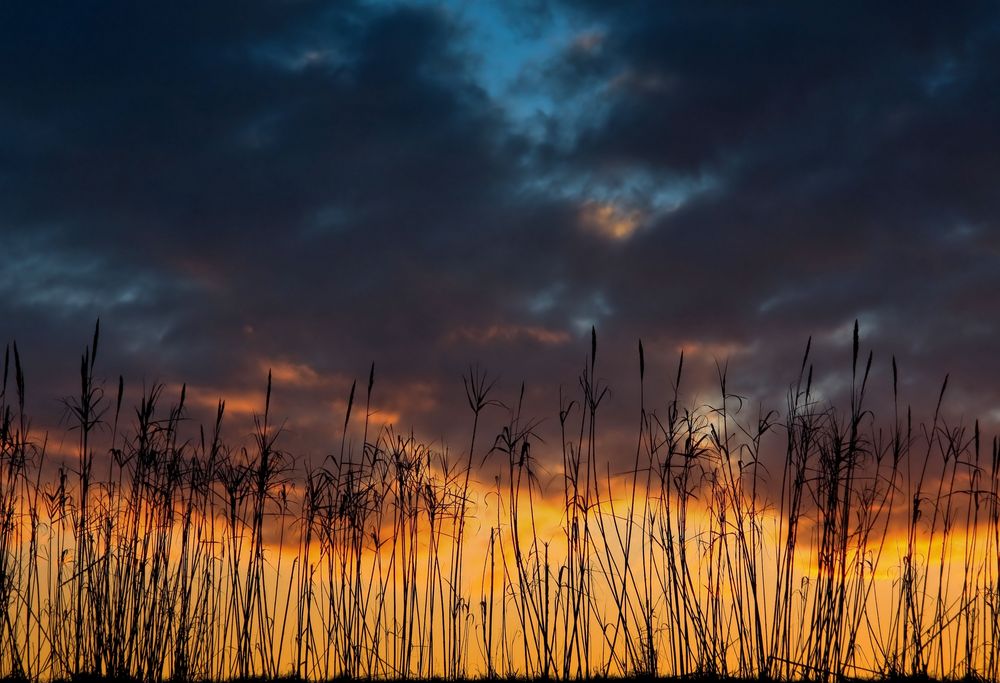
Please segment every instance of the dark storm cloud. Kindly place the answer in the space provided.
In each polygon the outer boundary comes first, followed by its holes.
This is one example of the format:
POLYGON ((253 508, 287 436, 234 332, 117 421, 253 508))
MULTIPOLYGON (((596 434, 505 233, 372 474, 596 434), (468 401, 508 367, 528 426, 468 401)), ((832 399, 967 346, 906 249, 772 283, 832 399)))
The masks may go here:
MULTIPOLYGON (((499 12, 512 36, 556 46, 554 55, 524 57, 509 101, 489 81, 476 27, 448 5, 250 1, 230 9, 214 3, 74 3, 0 8, 0 223, 7 247, 0 275, 5 336, 18 338, 50 389, 59 386, 98 314, 105 320, 109 372, 230 390, 258 389, 268 362, 300 367, 297 411, 330 399, 375 359, 381 377, 401 387, 386 403, 436 437, 454 427, 449 408, 462 405, 460 371, 480 359, 513 384, 527 376, 546 410, 583 361, 591 323, 601 330, 603 371, 617 386, 632 387, 636 337, 646 338, 650 364, 664 381, 681 345, 709 378, 713 355, 733 354, 733 372, 753 391, 780 397, 808 335, 840 363, 855 317, 883 360, 897 352, 921 391, 954 370, 968 404, 992 411, 1000 399, 980 378, 1000 372, 994 353, 1000 274, 995 178, 1000 177, 1000 57, 997 12, 991 5, 882 7, 682 3, 516 3, 499 12), (573 33, 561 43, 548 34, 567 24, 573 33)), ((624 389, 617 410, 633 408, 624 389)))
MULTIPOLYGON (((639 172, 662 178, 665 186, 680 179, 712 178, 711 186, 671 211, 659 212, 606 266, 609 299, 620 318, 677 325, 694 338, 734 339, 787 349, 812 333, 831 330, 860 315, 868 324, 869 340, 920 365, 909 369, 937 377, 955 369, 970 383, 1000 370, 988 340, 996 335, 997 298, 983 293, 1000 291, 996 243, 998 203, 993 181, 1000 171, 1000 143, 997 57, 1000 40, 995 6, 974 3, 944 13, 932 5, 918 4, 892 10, 842 3, 820 7, 699 3, 574 4, 589 24, 592 37, 542 70, 560 91, 589 90, 600 104, 580 125, 571 146, 551 151, 550 162, 597 179, 639 172), (663 296, 634 296, 657 282, 663 296)), ((993 388, 980 387, 994 404, 993 388)))
POLYGON ((72 4, 44 12, 5 8, 2 63, 4 191, 0 203, 9 250, 5 271, 5 317, 30 358, 65 358, 64 373, 72 372, 75 353, 97 315, 104 317, 110 372, 236 388, 264 381, 259 359, 291 358, 330 373, 359 372, 374 358, 399 381, 441 381, 460 390, 459 371, 494 336, 516 348, 546 331, 519 329, 510 305, 531 292, 533 248, 566 231, 565 211, 517 200, 524 143, 506 130, 502 112, 470 75, 465 35, 443 10, 320 3, 247 3, 235 15, 197 3, 140 8, 124 2, 83 8, 72 4), (564 227, 538 224, 553 215, 564 227))

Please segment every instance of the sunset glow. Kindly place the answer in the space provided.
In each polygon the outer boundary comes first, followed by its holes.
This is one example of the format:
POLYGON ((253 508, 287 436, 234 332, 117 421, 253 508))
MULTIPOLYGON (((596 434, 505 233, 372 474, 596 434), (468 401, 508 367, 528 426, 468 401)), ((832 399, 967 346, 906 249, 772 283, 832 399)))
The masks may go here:
POLYGON ((707 0, 241 0, 237 6, 205 0, 0 1, 0 683, 292 683, 368 680, 681 683, 1000 683, 1000 120, 1000 7, 994 3, 736 3, 707 0))

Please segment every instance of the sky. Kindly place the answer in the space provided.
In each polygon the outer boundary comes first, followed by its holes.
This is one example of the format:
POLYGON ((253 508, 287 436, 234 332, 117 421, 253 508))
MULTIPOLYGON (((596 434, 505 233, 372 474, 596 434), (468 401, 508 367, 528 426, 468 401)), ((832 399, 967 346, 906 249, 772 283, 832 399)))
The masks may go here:
POLYGON ((852 327, 856 319, 884 402, 895 355, 905 399, 926 413, 949 372, 948 410, 958 419, 1000 421, 1000 360, 995 342, 1000 322, 1000 10, 995 3, 759 3, 534 1, 248 1, 236 5, 198 2, 2 3, 0 11, 0 342, 18 341, 38 422, 52 424, 98 318, 102 329, 98 371, 112 384, 124 374, 133 399, 144 384, 187 385, 191 406, 209 407, 221 396, 234 414, 260 409, 268 369, 274 373, 274 411, 287 418, 288 442, 307 454, 334 449, 351 382, 375 365, 377 418, 441 443, 462 444, 469 430, 461 375, 476 362, 497 378, 498 396, 510 403, 523 380, 530 409, 552 426, 561 390, 574 391, 597 328, 600 376, 611 388, 606 429, 626 435, 636 422, 639 339, 644 343, 650 400, 666 401, 680 351, 684 350, 689 401, 711 400, 716 363, 728 366, 731 389, 780 410, 810 336, 820 389, 834 401, 849 384, 852 327))

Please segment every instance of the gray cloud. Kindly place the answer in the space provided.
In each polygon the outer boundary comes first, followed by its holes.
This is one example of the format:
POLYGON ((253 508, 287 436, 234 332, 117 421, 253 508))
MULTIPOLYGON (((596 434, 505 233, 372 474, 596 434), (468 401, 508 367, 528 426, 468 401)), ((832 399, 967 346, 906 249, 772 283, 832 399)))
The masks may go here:
POLYGON ((587 351, 590 324, 600 329, 602 373, 617 388, 607 424, 630 425, 635 402, 635 340, 645 338, 651 371, 663 388, 682 346, 689 354, 692 394, 708 394, 716 356, 732 356, 733 383, 775 400, 793 379, 805 339, 811 334, 828 369, 847 368, 851 321, 860 318, 883 371, 895 352, 916 396, 930 394, 945 372, 954 372, 958 412, 995 411, 1000 397, 983 379, 1000 373, 992 342, 997 333, 1000 250, 993 179, 999 177, 998 14, 992 5, 914 6, 905 15, 859 6, 769 8, 691 4, 521 3, 503 12, 512 35, 539 40, 561 20, 579 32, 550 56, 523 59, 520 94, 552 102, 529 133, 479 79, 477 36, 448 6, 250 2, 235 15, 204 3, 66 5, 0 8, 0 225, 8 249, 0 270, 0 308, 7 338, 17 337, 44 395, 70 388, 77 355, 97 315, 105 322, 107 373, 237 392, 260 386, 267 363, 306 367, 328 380, 287 387, 286 407, 321 422, 347 381, 377 362, 388 408, 433 436, 461 437, 452 411, 462 405, 460 372, 477 359, 502 375, 509 394, 526 377, 535 409, 554 414, 559 383, 570 387, 587 351))

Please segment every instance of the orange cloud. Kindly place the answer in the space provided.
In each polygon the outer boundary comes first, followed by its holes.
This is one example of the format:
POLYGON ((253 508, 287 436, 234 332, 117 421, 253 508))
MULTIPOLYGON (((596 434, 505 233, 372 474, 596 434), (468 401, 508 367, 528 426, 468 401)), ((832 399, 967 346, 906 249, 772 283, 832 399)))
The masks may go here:
POLYGON ((323 379, 310 365, 303 363, 295 363, 287 361, 278 361, 260 360, 260 367, 263 372, 271 371, 273 382, 296 387, 311 387, 325 383, 323 379))
MULTIPOLYGON (((265 400, 265 392, 263 387, 257 390, 224 389, 190 385, 186 386, 186 400, 188 405, 208 410, 215 410, 220 400, 224 400, 226 415, 248 415, 263 412, 265 400)), ((169 385, 167 391, 179 395, 180 385, 169 385)))
POLYGON ((641 226, 644 219, 643 212, 636 210, 630 210, 610 202, 587 201, 582 207, 579 216, 582 227, 587 231, 613 241, 624 241, 633 236, 641 226))

